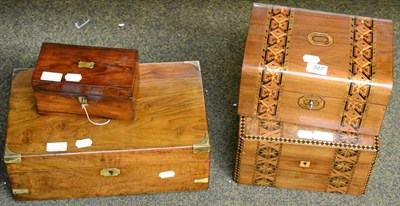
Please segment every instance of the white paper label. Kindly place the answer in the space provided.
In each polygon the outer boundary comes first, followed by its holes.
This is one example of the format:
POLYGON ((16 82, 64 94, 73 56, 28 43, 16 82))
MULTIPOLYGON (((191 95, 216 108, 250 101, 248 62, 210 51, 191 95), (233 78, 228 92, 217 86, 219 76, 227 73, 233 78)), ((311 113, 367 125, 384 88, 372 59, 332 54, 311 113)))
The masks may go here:
POLYGON ((46 151, 50 152, 67 151, 67 142, 53 142, 51 143, 47 143, 46 147, 46 151))
POLYGON ((314 139, 318 140, 329 141, 333 141, 333 133, 329 132, 314 131, 314 139))
POLYGON ((306 53, 303 57, 304 62, 313 63, 318 63, 320 60, 321 59, 317 56, 307 54, 306 53))
POLYGON ((175 172, 173 171, 165 171, 167 172, 163 172, 159 173, 159 177, 163 179, 166 178, 170 178, 175 176, 175 172))
POLYGON ((89 138, 86 139, 78 140, 77 140, 75 144, 77 148, 91 147, 90 146, 92 145, 93 141, 89 138))
POLYGON ((65 80, 68 81, 73 82, 77 82, 81 81, 82 77, 81 74, 67 73, 65 76, 65 80))
POLYGON ((44 71, 42 74, 40 79, 46 81, 48 81, 61 82, 63 74, 61 73, 52 72, 48 72, 44 71))
POLYGON ((306 71, 312 73, 323 75, 326 75, 328 70, 328 66, 324 65, 318 64, 320 60, 321 59, 317 56, 306 54, 303 57, 303 59, 306 63, 307 61, 306 71))
POLYGON ((312 131, 308 130, 298 130, 297 134, 299 138, 310 139, 320 140, 325 141, 333 141, 334 135, 333 133, 329 132, 315 131, 317 130, 312 131))
POLYGON ((304 130, 299 130, 297 133, 298 137, 301 138, 308 139, 312 139, 313 137, 313 133, 312 131, 304 130))
POLYGON ((324 65, 317 64, 313 63, 308 63, 306 69, 307 72, 314 73, 322 75, 326 75, 328 70, 328 66, 324 65))

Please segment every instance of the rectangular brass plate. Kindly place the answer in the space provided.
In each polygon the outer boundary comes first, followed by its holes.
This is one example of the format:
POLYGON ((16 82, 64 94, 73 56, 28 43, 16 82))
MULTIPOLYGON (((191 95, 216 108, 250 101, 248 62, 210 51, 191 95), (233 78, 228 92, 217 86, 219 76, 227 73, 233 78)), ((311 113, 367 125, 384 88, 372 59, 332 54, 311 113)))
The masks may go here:
POLYGON ((208 183, 209 182, 209 178, 202 178, 198 179, 194 179, 194 183, 208 183))

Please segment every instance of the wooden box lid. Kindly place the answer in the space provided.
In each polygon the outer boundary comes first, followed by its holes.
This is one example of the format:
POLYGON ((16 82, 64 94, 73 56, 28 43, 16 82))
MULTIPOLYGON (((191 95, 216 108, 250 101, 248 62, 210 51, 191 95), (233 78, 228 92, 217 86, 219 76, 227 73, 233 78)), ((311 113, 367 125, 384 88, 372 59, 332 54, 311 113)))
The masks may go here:
POLYGON ((18 71, 13 80, 10 97, 6 143, 10 152, 22 155, 22 163, 25 159, 44 156, 79 154, 98 152, 160 151, 158 153, 169 150, 209 151, 208 128, 200 68, 198 62, 177 62, 175 63, 158 63, 140 64, 140 74, 141 82, 137 100, 135 105, 136 117, 133 121, 126 121, 112 120, 109 124, 100 127, 92 125, 82 116, 46 116, 37 114, 35 110, 35 103, 34 94, 29 81, 32 75, 33 70, 18 71), (53 152, 47 151, 46 144, 53 142, 67 142, 66 151, 53 152), (92 144, 88 147, 78 148, 76 144, 77 140, 86 139, 91 138, 92 144))
POLYGON ((114 96, 118 96, 133 97, 133 85, 137 75, 138 51, 134 49, 104 48, 98 47, 83 46, 48 43, 43 43, 32 78, 32 85, 35 91, 89 95, 114 96), (59 73, 54 75, 53 73, 59 73))
POLYGON ((242 69, 238 114, 248 116, 259 116, 257 110, 259 105, 271 105, 266 109, 273 114, 279 113, 279 103, 287 100, 281 98, 282 92, 289 92, 340 99, 346 102, 368 103, 387 106, 390 97, 393 81, 393 22, 386 20, 368 18, 275 6, 254 3, 252 11, 242 69))

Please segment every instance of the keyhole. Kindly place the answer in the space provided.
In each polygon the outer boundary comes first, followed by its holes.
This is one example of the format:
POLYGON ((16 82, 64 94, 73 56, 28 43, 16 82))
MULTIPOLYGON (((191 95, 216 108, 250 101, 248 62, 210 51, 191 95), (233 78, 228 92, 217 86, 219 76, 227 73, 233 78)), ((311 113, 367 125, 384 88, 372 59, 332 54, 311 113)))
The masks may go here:
POLYGON ((107 171, 109 172, 109 175, 113 175, 113 171, 111 170, 107 171))
POLYGON ((303 165, 306 166, 308 164, 305 162, 303 162, 303 165))

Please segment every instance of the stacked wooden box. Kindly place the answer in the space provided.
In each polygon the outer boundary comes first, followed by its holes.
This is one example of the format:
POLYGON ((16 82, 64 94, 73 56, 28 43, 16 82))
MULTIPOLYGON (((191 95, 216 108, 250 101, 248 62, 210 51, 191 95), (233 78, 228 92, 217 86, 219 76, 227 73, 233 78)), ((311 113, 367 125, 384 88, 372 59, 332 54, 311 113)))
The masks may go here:
POLYGON ((392 72, 393 52, 393 25, 391 21, 275 6, 254 3, 252 12, 243 63, 238 112, 241 117, 237 158, 234 178, 238 183, 359 195, 364 193, 379 150, 379 133, 391 92, 393 80, 392 72))
POLYGON ((207 189, 210 169, 210 149, 208 129, 199 61, 138 64, 131 51, 126 54, 126 50, 106 49, 106 56, 103 48, 94 48, 80 47, 73 49, 66 45, 45 45, 46 49, 50 49, 47 55, 40 57, 35 70, 31 69, 15 70, 13 78, 9 106, 7 136, 4 159, 14 198, 18 200, 50 199, 115 195, 136 194, 207 189), (96 126, 91 124, 86 117, 72 114, 86 115, 81 106, 86 105, 89 115, 114 118, 105 126, 96 126), (44 71, 63 74, 70 73, 82 75, 77 83, 64 78, 58 79, 52 74, 43 79, 44 71), (85 63, 82 68, 78 68, 82 59, 85 63), (56 51, 48 46, 62 49, 56 51), (83 95, 87 101, 81 101, 83 95), (81 52, 86 49, 91 51, 81 52), (136 66, 136 71, 131 69, 136 66))

